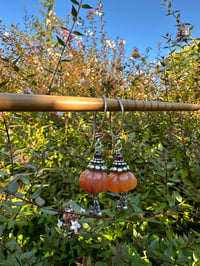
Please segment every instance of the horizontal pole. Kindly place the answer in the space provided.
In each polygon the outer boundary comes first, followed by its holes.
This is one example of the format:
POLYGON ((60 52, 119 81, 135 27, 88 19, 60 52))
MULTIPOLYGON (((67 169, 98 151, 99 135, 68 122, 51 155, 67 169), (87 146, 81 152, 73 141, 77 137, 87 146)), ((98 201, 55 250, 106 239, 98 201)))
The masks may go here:
MULTIPOLYGON (((21 111, 25 112, 40 111, 44 112, 59 111, 104 111, 104 102, 103 98, 78 97, 66 96, 37 95, 23 94, 4 93, 0 93, 0 111, 21 111)), ((121 100, 125 111, 196 111, 200 110, 200 105, 194 104, 177 103, 167 102, 140 101, 134 100, 121 100)), ((107 99, 107 111, 121 111, 120 107, 119 102, 115 99, 107 99)))

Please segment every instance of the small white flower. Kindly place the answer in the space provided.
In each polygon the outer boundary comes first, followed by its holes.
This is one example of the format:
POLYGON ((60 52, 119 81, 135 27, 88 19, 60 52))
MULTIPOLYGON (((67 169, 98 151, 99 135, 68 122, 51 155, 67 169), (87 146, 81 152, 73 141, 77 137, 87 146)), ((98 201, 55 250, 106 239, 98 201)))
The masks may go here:
POLYGON ((54 57, 55 55, 55 58, 59 59, 57 58, 60 58, 61 54, 59 53, 55 53, 54 57))
POLYGON ((120 39, 122 40, 118 41, 118 45, 125 45, 126 41, 124 39, 120 39))
POLYGON ((67 58, 68 60, 72 60, 73 58, 73 54, 71 53, 69 53, 67 58))
POLYGON ((72 212, 74 211, 70 208, 65 209, 66 212, 72 212))
POLYGON ((86 210, 81 207, 80 211, 81 213, 85 213, 86 210))
POLYGON ((80 26, 82 24, 79 22, 77 22, 77 25, 80 26))
POLYGON ((55 17, 55 12, 53 12, 52 9, 49 13, 49 16, 54 17, 55 17))
POLYGON ((49 26, 47 25, 52 25, 54 24, 50 21, 52 20, 46 19, 46 25, 49 26))
POLYGON ((107 41, 106 39, 107 47, 109 47, 111 49, 115 47, 116 46, 114 41, 111 41, 109 38, 107 41))
POLYGON ((58 220, 57 227, 60 229, 61 228, 63 224, 61 220, 59 218, 58 220))
POLYGON ((8 32, 7 31, 3 34, 8 38, 10 37, 10 36, 8 32))
POLYGON ((89 30, 88 29, 87 36, 89 36, 89 37, 93 35, 93 32, 89 32, 91 31, 89 30))
POLYGON ((97 9, 95 13, 97 14, 95 15, 101 16, 104 14, 100 11, 98 10, 97 9))
POLYGON ((76 219, 75 221, 71 221, 72 226, 71 224, 70 228, 72 231, 73 229, 75 233, 77 233, 79 228, 81 228, 81 226, 76 219))

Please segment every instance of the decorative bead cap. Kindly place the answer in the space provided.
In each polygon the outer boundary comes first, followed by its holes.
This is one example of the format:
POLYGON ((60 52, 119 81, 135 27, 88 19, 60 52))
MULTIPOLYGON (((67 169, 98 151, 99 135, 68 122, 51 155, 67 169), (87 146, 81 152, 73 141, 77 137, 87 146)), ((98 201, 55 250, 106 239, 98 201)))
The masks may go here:
POLYGON ((123 157, 121 153, 118 153, 113 163, 113 165, 110 170, 113 172, 126 172, 131 169, 129 167, 127 164, 123 159, 123 157))
POLYGON ((98 150, 95 154, 93 159, 91 159, 91 160, 87 167, 89 168, 87 169, 95 170, 106 171, 107 169, 107 168, 104 164, 104 160, 102 160, 101 154, 98 150))

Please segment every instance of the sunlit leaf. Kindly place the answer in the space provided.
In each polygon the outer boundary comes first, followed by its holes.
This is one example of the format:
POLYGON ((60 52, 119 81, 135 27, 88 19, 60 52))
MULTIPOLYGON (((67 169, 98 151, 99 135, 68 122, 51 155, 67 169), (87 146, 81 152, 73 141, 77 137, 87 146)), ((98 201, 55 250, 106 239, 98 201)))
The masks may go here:
POLYGON ((73 35, 74 34, 78 36, 83 36, 83 34, 78 31, 73 31, 73 35))
POLYGON ((13 193, 17 192, 17 191, 19 187, 19 183, 15 180, 14 179, 11 183, 10 181, 10 185, 9 183, 7 187, 9 191, 9 192, 13 193))
POLYGON ((53 215, 58 214, 58 212, 51 210, 45 209, 41 209, 42 212, 48 214, 53 215))
POLYGON ((15 65, 13 66, 15 67, 13 67, 16 72, 19 72, 19 67, 15 65))
POLYGON ((79 5, 79 2, 75 0, 69 0, 74 4, 79 5))
POLYGON ((38 205, 43 206, 45 204, 45 200, 43 200, 39 195, 35 200, 35 201, 38 205))
POLYGON ((63 46, 65 46, 65 43, 58 35, 56 36, 59 44, 63 46))
POLYGON ((67 31, 69 31, 69 29, 63 26, 61 26, 61 29, 63 29, 67 31))
POLYGON ((6 80, 0 83, 0 88, 3 88, 9 81, 10 80, 6 80))
POLYGON ((71 14, 74 15, 72 16, 76 18, 77 16, 77 11, 73 5, 72 6, 71 14))
POLYGON ((24 163, 24 166, 28 168, 31 168, 35 170, 37 169, 35 165, 29 164, 24 163))
POLYGON ((87 9, 92 9, 92 7, 90 5, 86 4, 85 4, 81 6, 82 8, 87 9))
POLYGON ((43 186, 42 184, 34 193, 31 197, 32 199, 36 199, 40 194, 42 190, 43 186))

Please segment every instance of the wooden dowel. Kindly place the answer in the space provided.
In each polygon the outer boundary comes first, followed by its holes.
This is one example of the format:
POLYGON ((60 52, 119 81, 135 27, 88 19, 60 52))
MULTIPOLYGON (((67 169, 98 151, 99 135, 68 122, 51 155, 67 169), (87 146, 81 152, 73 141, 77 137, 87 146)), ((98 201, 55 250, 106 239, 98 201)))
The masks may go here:
MULTIPOLYGON (((20 94, 4 93, 0 93, 0 111, 38 111, 46 112, 55 111, 104 111, 104 102, 103 98, 78 97, 66 96, 58 96, 40 95, 20 94)), ((196 111, 200 110, 200 105, 194 104, 163 102, 142 101, 130 100, 121 100, 125 111, 196 111)), ((119 102, 115 99, 107 99, 107 111, 121 111, 120 107, 119 102)))

